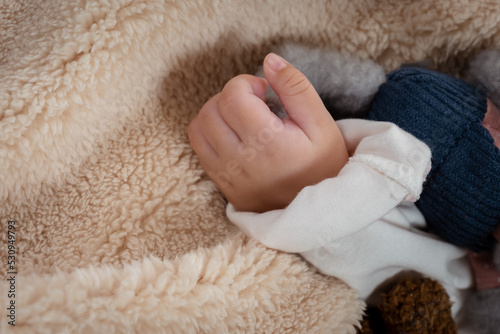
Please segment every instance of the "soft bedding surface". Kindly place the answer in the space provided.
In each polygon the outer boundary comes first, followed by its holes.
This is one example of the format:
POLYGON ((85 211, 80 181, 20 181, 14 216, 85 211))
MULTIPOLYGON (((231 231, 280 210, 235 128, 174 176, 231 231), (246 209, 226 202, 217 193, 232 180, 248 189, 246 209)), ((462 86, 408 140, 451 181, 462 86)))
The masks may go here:
POLYGON ((0 255, 3 264, 0 273, 0 332, 33 333, 230 333, 241 332, 306 333, 354 333, 365 306, 354 291, 339 280, 319 274, 300 257, 271 250, 243 236, 225 217, 225 200, 203 172, 188 140, 186 127, 206 100, 222 88, 225 82, 238 73, 254 73, 271 46, 287 39, 325 46, 374 59, 390 71, 404 62, 428 59, 435 68, 459 75, 472 55, 492 45, 500 46, 500 4, 490 0, 473 1, 319 0, 310 1, 264 0, 177 1, 143 0, 0 0, 0 218, 2 223, 0 255), (8 221, 15 221, 15 298, 6 298, 11 287, 6 261, 8 254, 8 221), (15 328, 8 325, 5 309, 15 300, 15 328))

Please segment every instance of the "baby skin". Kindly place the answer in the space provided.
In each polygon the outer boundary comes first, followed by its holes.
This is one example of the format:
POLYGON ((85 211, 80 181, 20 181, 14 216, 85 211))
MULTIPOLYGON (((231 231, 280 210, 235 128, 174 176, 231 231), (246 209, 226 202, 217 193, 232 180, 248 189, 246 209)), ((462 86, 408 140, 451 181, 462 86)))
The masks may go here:
POLYGON ((191 144, 198 156, 203 168, 232 205, 240 211, 263 212, 285 208, 304 187, 317 183, 325 179, 335 177, 347 162, 349 156, 341 132, 323 104, 319 96, 305 76, 282 58, 271 53, 264 60, 265 79, 246 74, 235 77, 226 84, 222 91, 211 98, 201 109, 199 113, 190 124, 188 133, 191 144), (276 92, 289 116, 281 119, 274 114, 265 103, 265 94, 269 84, 276 92))

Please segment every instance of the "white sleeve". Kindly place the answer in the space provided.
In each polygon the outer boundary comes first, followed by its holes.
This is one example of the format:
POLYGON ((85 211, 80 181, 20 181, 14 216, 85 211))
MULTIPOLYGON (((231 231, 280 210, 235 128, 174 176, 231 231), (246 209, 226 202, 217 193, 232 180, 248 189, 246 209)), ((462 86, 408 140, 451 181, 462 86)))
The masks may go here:
POLYGON ((350 119, 337 122, 346 143, 348 150, 352 156, 336 178, 326 179, 315 185, 303 188, 289 206, 284 209, 261 213, 243 212, 237 211, 230 203, 227 208, 227 215, 230 221, 242 229, 245 233, 268 247, 288 252, 304 252, 321 247, 359 231, 382 217, 403 201, 416 201, 422 189, 422 184, 430 168, 430 150, 425 144, 392 123, 379 122, 357 119, 350 119))
POLYGON ((337 177, 324 180, 316 185, 304 188, 286 209, 262 213, 238 212, 229 204, 226 211, 229 219, 247 234, 269 247, 289 252, 298 252, 323 273, 339 278, 358 291, 361 297, 369 303, 371 294, 378 288, 382 288, 400 273, 415 271, 439 281, 447 291, 453 304, 452 313, 458 324, 461 320, 462 306, 472 284, 472 280, 465 251, 418 229, 425 226, 425 219, 413 203, 399 203, 416 201, 421 193, 423 183, 430 168, 430 151, 426 145, 393 124, 361 120, 344 120, 337 122, 352 157, 337 177))

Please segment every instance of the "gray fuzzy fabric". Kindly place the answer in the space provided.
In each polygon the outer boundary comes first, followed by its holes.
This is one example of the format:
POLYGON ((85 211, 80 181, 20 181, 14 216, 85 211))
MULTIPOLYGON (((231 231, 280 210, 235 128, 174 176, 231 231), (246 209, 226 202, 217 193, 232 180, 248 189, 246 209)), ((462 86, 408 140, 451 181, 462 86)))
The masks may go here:
MULTIPOLYGON (((384 71, 382 67, 369 59, 363 60, 356 56, 344 54, 323 48, 311 47, 294 43, 284 43, 271 51, 281 56, 305 74, 322 99, 324 104, 335 119, 350 118, 354 117, 359 118, 364 117, 380 85, 386 80, 384 71)), ((267 103, 277 115, 283 118, 286 114, 276 94, 269 87, 266 97, 267 103)), ((264 77, 262 66, 257 73, 259 77, 264 77)))
POLYGON ((476 328, 474 333, 479 334, 500 334, 500 288, 497 289, 480 291, 471 296, 469 300, 468 307, 469 315, 476 328))
POLYGON ((469 75, 469 81, 487 92, 489 99, 498 107, 500 107, 500 49, 484 50, 476 56, 470 64, 469 75))
MULTIPOLYGON (((493 289, 480 291, 475 292, 470 298, 467 305, 468 315, 474 326, 474 334, 500 334, 500 288, 493 289)), ((494 262, 497 269, 500 270, 500 243, 497 243, 494 252, 494 262)))
MULTIPOLYGON (((495 247, 494 254, 494 263, 498 271, 500 271, 500 243, 497 243, 495 247)), ((500 304, 500 301, 499 302, 500 304)), ((500 318, 500 315, 499 316, 500 318)))

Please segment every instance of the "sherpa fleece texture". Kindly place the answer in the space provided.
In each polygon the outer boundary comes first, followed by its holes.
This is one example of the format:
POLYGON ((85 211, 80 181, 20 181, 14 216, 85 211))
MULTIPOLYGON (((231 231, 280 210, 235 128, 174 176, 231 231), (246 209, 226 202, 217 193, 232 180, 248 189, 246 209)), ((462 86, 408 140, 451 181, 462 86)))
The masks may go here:
MULTIPOLYGON (((0 2, 0 217, 2 225, 0 256, 4 264, 7 254, 7 220, 16 220, 16 328, 9 327, 3 314, 0 323, 0 333, 118 333, 133 332, 162 333, 223 333, 246 332, 303 333, 352 333, 362 314, 363 304, 352 290, 334 278, 319 275, 298 256, 276 252, 244 238, 226 219, 224 199, 204 174, 186 136, 188 123, 207 99, 220 90, 228 79, 240 73, 254 73, 271 45, 291 40, 330 47, 379 62, 387 72, 405 62, 430 59, 438 69, 457 74, 474 53, 491 45, 500 46, 500 9, 496 1, 432 1, 318 0, 303 2, 252 0, 248 1, 74 0, 4 0, 0 2)), ((4 266, 0 273, 0 309, 6 310, 8 285, 4 266)))

